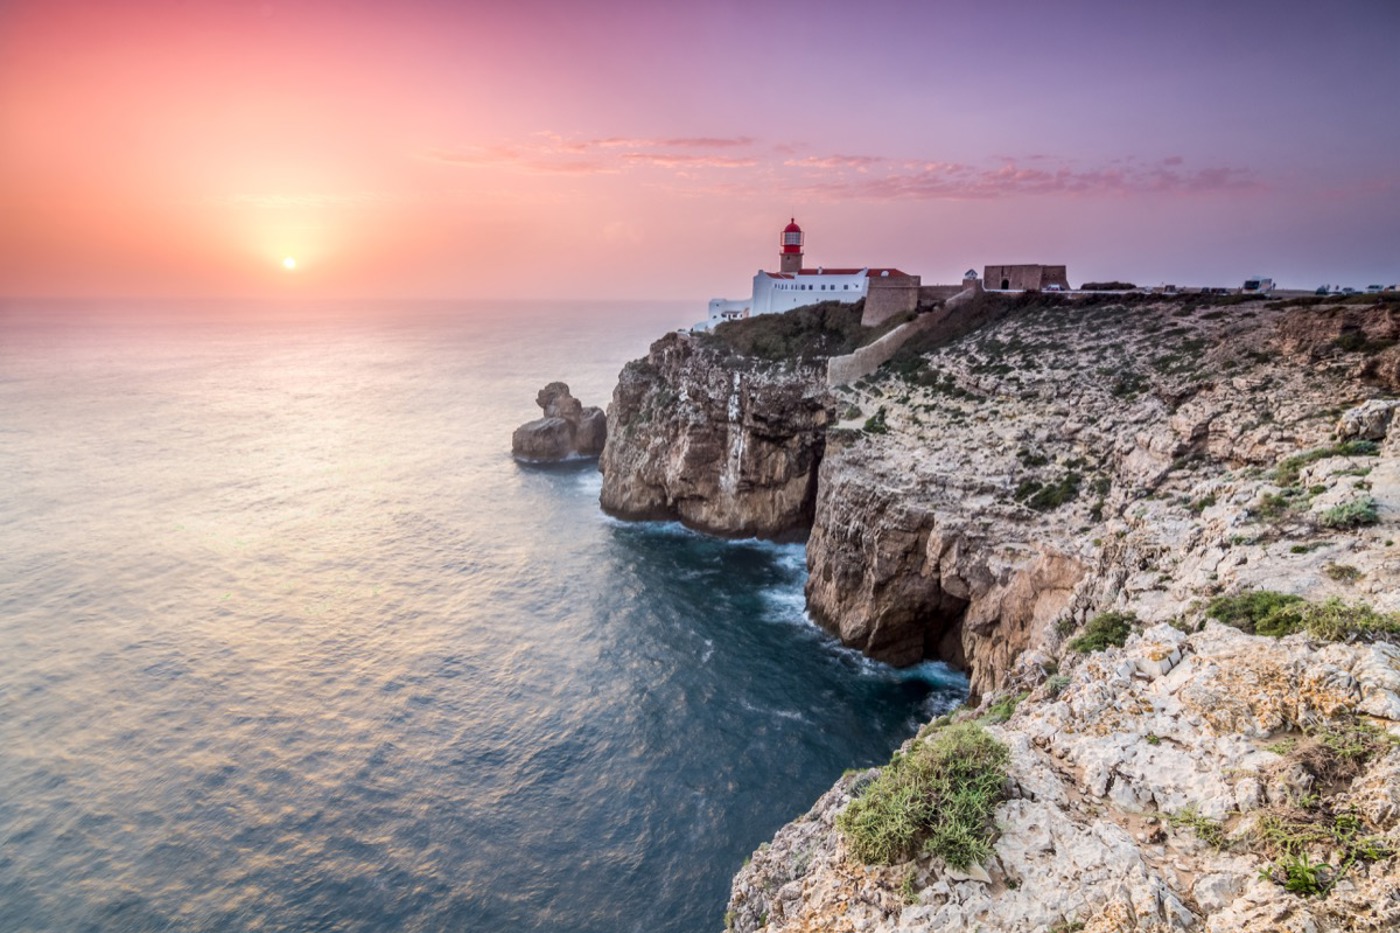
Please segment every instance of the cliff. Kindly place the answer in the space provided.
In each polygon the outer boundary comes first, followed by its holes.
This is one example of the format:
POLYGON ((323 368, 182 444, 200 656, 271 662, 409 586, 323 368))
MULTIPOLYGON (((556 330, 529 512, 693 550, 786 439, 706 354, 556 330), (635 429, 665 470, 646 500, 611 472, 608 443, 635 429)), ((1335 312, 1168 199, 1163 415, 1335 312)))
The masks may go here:
POLYGON ((599 463, 604 477, 600 504, 609 514, 632 519, 677 519, 694 528, 723 536, 779 538, 804 535, 813 518, 816 470, 825 448, 825 429, 831 417, 821 362, 774 363, 733 353, 727 346, 675 333, 654 343, 646 358, 628 363, 621 374, 607 416, 611 429, 599 463))
POLYGON ((1388 930, 1400 927, 1400 651, 1388 643, 1400 639, 1400 427, 1394 428, 1398 325, 1393 307, 1170 303, 1078 304, 1025 298, 1015 313, 950 342, 909 348, 878 374, 836 394, 843 420, 829 429, 808 551, 810 613, 847 643, 896 664, 939 656, 967 666, 980 707, 956 718, 977 722, 1009 750, 1005 787, 990 824, 990 854, 960 871, 929 847, 876 866, 855 857, 840 818, 882 775, 938 738, 932 726, 885 770, 845 776, 808 814, 783 829, 735 879, 729 917, 735 930, 1104 931, 1151 930, 1388 930), (1226 626, 1207 618, 1239 593, 1242 604, 1293 608, 1226 626), (1303 630, 1277 641, 1295 610, 1303 630))
POLYGON ((851 386, 823 392, 818 366, 670 336, 625 370, 609 415, 616 432, 603 456, 605 508, 636 517, 678 516, 694 526, 731 534, 778 533, 809 526, 807 604, 813 618, 847 644, 895 665, 942 657, 969 670, 975 706, 954 717, 984 730, 1006 749, 1007 766, 980 856, 960 866, 931 844, 901 847, 887 865, 857 859, 844 818, 880 786, 908 805, 874 830, 906 839, 911 817, 946 834, 964 804, 900 783, 944 731, 933 723, 884 769, 846 776, 805 816, 786 827, 734 879, 730 925, 747 931, 867 930, 872 931, 1393 930, 1400 919, 1400 544, 1400 398, 1400 316, 1395 305, 1112 297, 1088 302, 1029 295, 978 308, 965 327, 921 328, 884 368, 851 386))

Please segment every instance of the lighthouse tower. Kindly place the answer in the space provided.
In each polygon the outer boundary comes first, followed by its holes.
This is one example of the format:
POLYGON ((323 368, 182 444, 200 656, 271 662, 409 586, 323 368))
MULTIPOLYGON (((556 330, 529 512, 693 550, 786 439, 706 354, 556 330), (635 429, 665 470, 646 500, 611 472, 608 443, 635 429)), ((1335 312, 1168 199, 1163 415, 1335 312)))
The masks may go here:
POLYGON ((801 272, 803 261, 803 232, 793 219, 783 230, 781 238, 782 249, 780 254, 781 260, 780 273, 797 274, 801 272))

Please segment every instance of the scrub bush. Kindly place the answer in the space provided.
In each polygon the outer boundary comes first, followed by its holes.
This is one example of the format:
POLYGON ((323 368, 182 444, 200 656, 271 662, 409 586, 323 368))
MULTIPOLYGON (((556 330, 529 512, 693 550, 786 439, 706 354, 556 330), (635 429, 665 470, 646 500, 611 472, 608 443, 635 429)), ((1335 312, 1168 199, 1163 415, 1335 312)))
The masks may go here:
POLYGON ((836 819, 854 857, 868 864, 892 864, 924 854, 938 857, 961 871, 991 855, 992 812, 1004 797, 1009 750, 980 726, 966 723, 947 726, 895 758, 836 819))

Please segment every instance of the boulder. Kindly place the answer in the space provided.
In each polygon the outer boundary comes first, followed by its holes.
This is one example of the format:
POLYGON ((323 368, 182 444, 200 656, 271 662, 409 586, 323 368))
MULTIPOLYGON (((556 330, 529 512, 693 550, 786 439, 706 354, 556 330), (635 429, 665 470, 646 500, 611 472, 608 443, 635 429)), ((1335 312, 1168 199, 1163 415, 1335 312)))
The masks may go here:
POLYGON ((607 436, 607 419, 604 410, 594 405, 583 409, 578 424, 576 439, 577 452, 581 455, 591 457, 600 455, 604 448, 607 436))
POLYGON ((512 442, 512 454, 521 460, 548 462, 578 457, 596 457, 601 453, 607 437, 606 414, 597 407, 584 408, 579 400, 572 396, 568 386, 562 382, 551 382, 537 393, 536 403, 543 409, 543 417, 522 425, 514 431, 512 442))
POLYGON ((513 455, 519 458, 535 461, 550 461, 566 459, 575 453, 575 427, 564 418, 548 417, 535 420, 522 425, 515 430, 512 440, 513 455))

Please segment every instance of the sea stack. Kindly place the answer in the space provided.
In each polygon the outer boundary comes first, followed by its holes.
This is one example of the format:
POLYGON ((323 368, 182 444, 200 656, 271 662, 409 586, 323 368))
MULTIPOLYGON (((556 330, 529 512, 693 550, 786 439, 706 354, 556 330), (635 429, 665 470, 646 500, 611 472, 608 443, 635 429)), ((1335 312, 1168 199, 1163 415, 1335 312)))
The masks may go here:
POLYGON ((568 385, 562 382, 551 382, 537 393, 536 403, 543 409, 543 417, 526 423, 515 430, 512 440, 512 453, 518 459, 535 462, 549 462, 581 457, 597 457, 602 452, 607 436, 606 414, 598 407, 585 407, 571 395, 568 385))

